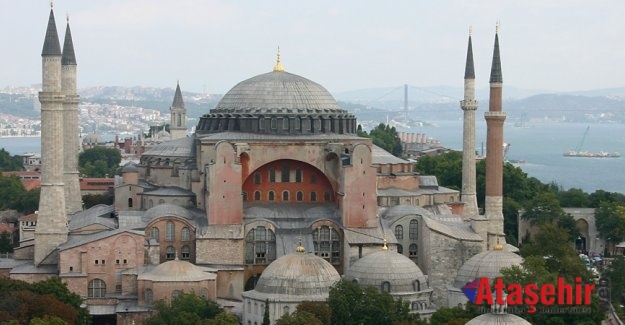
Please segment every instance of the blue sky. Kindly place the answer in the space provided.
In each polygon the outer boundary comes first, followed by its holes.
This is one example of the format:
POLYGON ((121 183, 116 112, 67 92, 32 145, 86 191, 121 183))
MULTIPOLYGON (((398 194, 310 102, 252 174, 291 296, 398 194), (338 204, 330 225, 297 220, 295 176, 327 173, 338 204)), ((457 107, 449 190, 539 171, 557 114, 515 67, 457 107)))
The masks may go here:
MULTIPOLYGON (((69 14, 79 68, 79 87, 103 85, 174 87, 178 79, 184 90, 223 93, 240 81, 271 70, 275 62, 276 48, 280 46, 286 71, 304 76, 323 85, 332 92, 383 86, 398 86, 405 83, 417 86, 462 85, 468 30, 472 25, 478 87, 487 87, 496 21, 501 21, 500 38, 504 84, 521 88, 563 91, 625 86, 625 0, 535 0, 513 1, 471 0, 325 1, 118 0, 98 1, 57 0, 55 4, 57 27, 62 39, 65 28, 65 15, 69 14)), ((0 87, 29 85, 41 82, 40 56, 49 10, 47 0, 0 0, 0 41, 3 45, 0 63, 0 87)))

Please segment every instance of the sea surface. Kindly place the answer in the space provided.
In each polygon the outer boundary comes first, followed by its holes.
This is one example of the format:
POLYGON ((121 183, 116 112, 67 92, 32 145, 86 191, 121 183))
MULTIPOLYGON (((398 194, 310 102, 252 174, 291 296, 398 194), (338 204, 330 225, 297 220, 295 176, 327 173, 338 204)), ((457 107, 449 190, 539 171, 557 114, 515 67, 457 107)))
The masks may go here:
MULTIPOLYGON (((531 177, 535 177, 545 183, 555 182, 565 189, 578 188, 590 193, 600 189, 612 192, 625 193, 625 124, 587 124, 538 122, 520 128, 506 122, 504 133, 505 142, 510 145, 507 155, 507 160, 521 160, 525 163, 515 164, 531 177), (564 157, 563 152, 577 148, 581 144, 585 131, 590 126, 581 149, 588 151, 599 151, 618 152, 623 156, 619 158, 594 158, 564 157)), ((428 136, 441 141, 444 146, 458 150, 462 150, 462 120, 447 121, 427 121, 434 125, 399 130, 417 133, 424 133, 428 136)), ((12 137, 10 138, 0 138, 0 146, 12 154, 40 151, 40 137, 12 137)), ((482 145, 486 147, 486 124, 476 117, 476 145, 478 153, 482 153, 482 145)))

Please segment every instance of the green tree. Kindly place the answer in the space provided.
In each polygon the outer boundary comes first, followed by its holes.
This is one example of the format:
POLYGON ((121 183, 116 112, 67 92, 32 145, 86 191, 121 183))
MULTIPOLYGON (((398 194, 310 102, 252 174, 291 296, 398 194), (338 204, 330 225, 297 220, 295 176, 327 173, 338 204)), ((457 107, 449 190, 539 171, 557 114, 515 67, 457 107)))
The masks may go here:
POLYGON ((459 307, 449 308, 443 307, 438 309, 435 313, 433 313, 430 319, 430 324, 435 325, 457 325, 464 324, 470 320, 478 315, 470 311, 459 307))
POLYGON ((323 302, 304 301, 298 305, 296 311, 300 312, 300 311, 309 313, 313 315, 324 325, 330 325, 332 320, 332 311, 330 307, 327 303, 323 302))
POLYGON ((553 224, 547 223, 540 226, 540 230, 531 242, 527 243, 520 248, 521 255, 525 258, 532 256, 537 256, 545 259, 545 264, 546 270, 552 273, 565 278, 569 283, 575 283, 575 277, 581 277, 586 281, 591 281, 591 276, 586 267, 573 247, 567 230, 560 228, 553 224))
POLYGON ((262 325, 271 325, 269 310, 269 302, 268 298, 265 302, 264 307, 264 312, 262 325))
POLYGON ((105 175, 111 176, 117 174, 121 160, 121 153, 117 148, 96 147, 87 149, 79 154, 79 167, 81 174, 85 175, 88 177, 105 177, 105 175))
POLYGON ((12 253, 13 251, 13 243, 11 234, 7 232, 4 232, 0 233, 0 253, 12 253))
POLYGON ((16 210, 25 214, 29 214, 33 213, 38 210, 40 197, 40 188, 36 188, 29 191, 25 191, 20 197, 16 206, 16 210))
POLYGON ((69 323, 58 317, 54 316, 45 316, 42 318, 37 317, 30 320, 29 325, 69 325, 69 323))
POLYGON ((4 148, 0 148, 0 171, 19 171, 23 170, 23 166, 21 157, 17 156, 11 156, 9 152, 7 152, 4 148))
POLYGON ((373 288, 362 289, 359 285, 348 281, 338 281, 330 290, 328 304, 332 311, 332 323, 349 325, 354 324, 392 324, 395 322, 410 321, 414 319, 408 312, 409 309, 406 302, 399 301, 395 301, 391 295, 385 292, 380 292, 373 288))
POLYGON ((366 137, 371 138, 374 144, 380 147, 390 153, 398 157, 402 155, 403 148, 397 132, 395 128, 390 126, 383 123, 381 123, 373 129, 368 133, 362 130, 362 126, 357 129, 357 135, 362 137, 366 137))
POLYGON ((423 175, 435 175, 440 185, 458 190, 460 190, 462 185, 462 153, 455 151, 451 151, 438 156, 425 156, 419 158, 415 166, 415 170, 423 175))
POLYGON ((112 205, 114 202, 114 195, 113 195, 109 193, 106 193, 102 194, 89 194, 83 195, 82 199, 84 206, 85 209, 88 209, 94 206, 99 204, 112 205))
POLYGON ((618 243, 625 240, 625 205, 611 202, 603 202, 595 212, 596 227, 599 232, 599 236, 609 243, 618 243))
POLYGON ((531 225, 537 225, 554 224, 567 231, 570 242, 578 236, 579 232, 576 227, 575 222, 572 216, 564 212, 560 205, 557 195, 552 192, 543 192, 541 193, 525 203, 525 211, 522 217, 530 222, 531 225))
POLYGON ((610 279, 611 289, 611 299, 613 305, 621 305, 625 304, 625 256, 619 256, 614 259, 605 272, 604 275, 610 279))
POLYGON ((203 323, 201 324, 212 325, 238 325, 239 323, 237 317, 227 312, 223 311, 216 315, 213 319, 209 319, 201 322, 203 323))
POLYGON ((276 321, 276 325, 322 325, 323 323, 312 314, 308 312, 304 311, 297 311, 291 314, 286 314, 276 321))
POLYGON ((560 191, 557 193, 560 202, 560 206, 565 207, 579 207, 581 208, 590 206, 590 202, 589 195, 582 190, 576 188, 572 188, 566 191, 560 191))
POLYGON ((218 304, 212 301, 204 299, 192 292, 190 293, 182 293, 172 300, 171 305, 163 300, 156 301, 153 306, 157 313, 146 320, 146 324, 151 325, 162 325, 171 324, 192 325, 199 324, 205 320, 212 319, 222 311, 218 304))
POLYGON ((26 192, 20 178, 14 175, 4 176, 0 174, 0 210, 9 209, 13 209, 18 210, 20 199, 24 196, 26 192))
POLYGON ((590 202, 589 207, 598 208, 601 204, 603 202, 617 203, 625 206, 625 194, 619 193, 608 192, 603 190, 598 190, 589 195, 590 202))

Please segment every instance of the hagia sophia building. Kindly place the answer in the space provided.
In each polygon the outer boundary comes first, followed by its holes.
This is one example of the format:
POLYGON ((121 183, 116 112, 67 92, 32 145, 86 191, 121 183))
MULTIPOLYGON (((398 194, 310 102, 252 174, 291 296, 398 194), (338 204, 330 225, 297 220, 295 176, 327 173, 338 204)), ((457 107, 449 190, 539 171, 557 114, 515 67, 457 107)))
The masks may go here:
MULTIPOLYGON (((358 136, 356 116, 341 108, 324 86, 284 70, 279 54, 273 70, 240 82, 225 94, 216 107, 201 117, 194 134, 187 136, 186 111, 179 84, 171 106, 170 140, 153 146, 141 154, 140 163, 124 165, 115 185, 115 204, 82 209, 78 186, 78 125, 76 72, 78 67, 68 21, 62 49, 51 9, 42 54, 43 83, 39 98, 41 103, 42 179, 41 197, 34 239, 22 240, 10 267, 10 277, 31 282, 57 276, 82 297, 94 321, 101 323, 132 322, 140 325, 151 312, 153 303, 161 298, 169 301, 182 292, 192 292, 215 301, 239 317, 244 325, 261 325, 267 302, 272 323, 283 315, 294 312, 300 301, 326 301, 330 286, 342 279, 390 293, 393 297, 408 302, 412 312, 426 318, 441 307, 464 305, 468 301, 459 288, 478 277, 497 277, 501 268, 522 263, 515 247, 504 242, 502 206, 503 135, 502 80, 498 33, 496 33, 490 81, 489 110, 484 114, 487 122, 487 170, 485 211, 481 215, 477 207, 475 167, 475 76, 470 35, 465 72, 465 95, 460 105, 464 115, 463 183, 461 192, 438 185, 436 177, 417 174, 410 162, 394 156, 373 144, 371 139, 358 136)), ((517 317, 495 312, 480 317, 517 317)))

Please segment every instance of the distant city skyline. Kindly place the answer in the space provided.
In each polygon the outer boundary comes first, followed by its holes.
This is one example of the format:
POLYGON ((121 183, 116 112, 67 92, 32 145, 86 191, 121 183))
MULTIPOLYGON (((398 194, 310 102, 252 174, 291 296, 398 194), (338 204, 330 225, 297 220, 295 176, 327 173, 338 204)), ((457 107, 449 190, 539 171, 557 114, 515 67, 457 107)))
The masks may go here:
MULTIPOLYGON (((625 87, 625 42, 623 38, 625 1, 609 0, 590 3, 582 0, 560 1, 502 1, 486 0, 472 1, 450 0, 432 2, 403 0, 391 2, 333 1, 215 1, 114 0, 103 2, 54 1, 58 33, 63 39, 66 15, 69 14, 78 64, 78 88, 94 86, 141 86, 174 88, 179 79, 183 91, 223 93, 242 80, 271 70, 275 63, 276 49, 280 45, 284 70, 303 76, 321 84, 332 92, 407 84, 418 86, 461 86, 469 26, 472 26, 477 87, 484 88, 488 82, 496 22, 500 21, 500 38, 504 84, 517 88, 559 91, 625 87)), ((38 84, 41 79, 40 57, 49 9, 48 1, 0 0, 0 42, 5 46, 0 62, 0 87, 38 84)))

